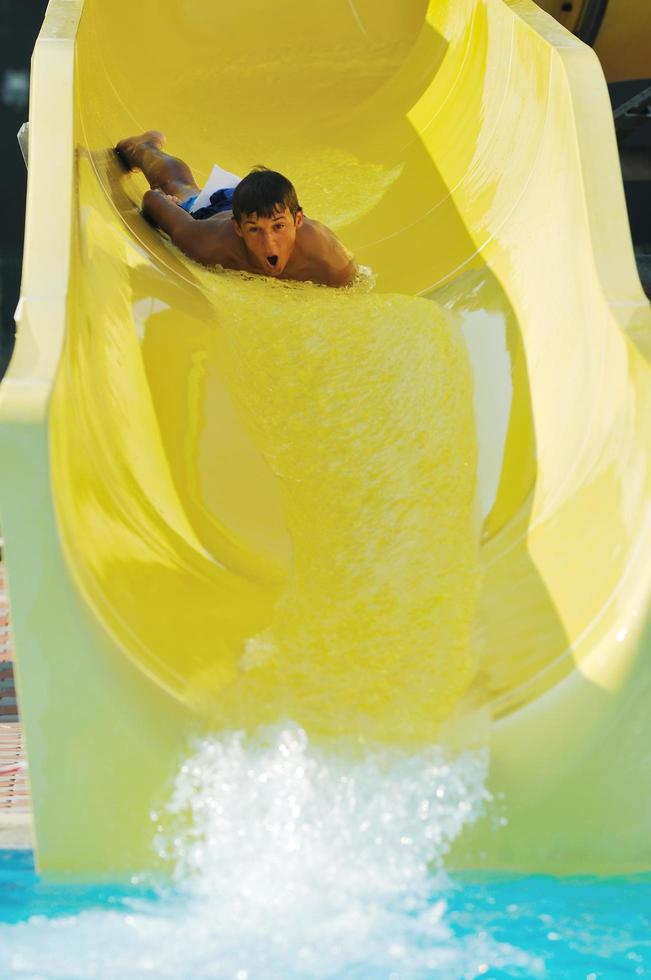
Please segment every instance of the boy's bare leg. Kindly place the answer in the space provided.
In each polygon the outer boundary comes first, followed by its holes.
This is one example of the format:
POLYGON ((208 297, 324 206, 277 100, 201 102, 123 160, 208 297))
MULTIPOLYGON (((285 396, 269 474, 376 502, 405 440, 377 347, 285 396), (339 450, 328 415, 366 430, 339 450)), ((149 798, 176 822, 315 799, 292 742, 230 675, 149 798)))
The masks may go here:
POLYGON ((164 193, 183 201, 200 191, 189 167, 185 162, 164 152, 162 148, 166 139, 160 131, 152 130, 139 135, 121 140, 115 147, 118 156, 128 170, 140 169, 153 189, 160 188, 164 193))

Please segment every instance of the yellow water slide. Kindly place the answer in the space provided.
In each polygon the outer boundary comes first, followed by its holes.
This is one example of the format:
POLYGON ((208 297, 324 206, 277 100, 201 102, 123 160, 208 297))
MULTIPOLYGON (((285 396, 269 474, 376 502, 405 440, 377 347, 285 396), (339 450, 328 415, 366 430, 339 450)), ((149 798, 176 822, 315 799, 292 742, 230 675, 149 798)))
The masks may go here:
POLYGON ((634 267, 606 86, 595 54, 528 0, 354 0, 209 3, 204 0, 52 0, 34 55, 31 89, 27 234, 16 351, 0 393, 0 499, 17 659, 19 701, 26 732, 39 868, 44 872, 123 873, 153 864, 151 809, 161 801, 193 734, 295 718, 316 740, 344 736, 410 748, 439 737, 488 741, 495 809, 458 843, 458 866, 566 872, 632 870, 651 867, 651 674, 649 619, 651 592, 651 316, 634 267), (292 177, 306 212, 331 226, 368 271, 350 291, 286 284, 198 267, 173 248, 138 211, 145 179, 124 172, 110 149, 121 137, 158 127, 202 182, 215 162, 237 174, 261 162, 292 177))

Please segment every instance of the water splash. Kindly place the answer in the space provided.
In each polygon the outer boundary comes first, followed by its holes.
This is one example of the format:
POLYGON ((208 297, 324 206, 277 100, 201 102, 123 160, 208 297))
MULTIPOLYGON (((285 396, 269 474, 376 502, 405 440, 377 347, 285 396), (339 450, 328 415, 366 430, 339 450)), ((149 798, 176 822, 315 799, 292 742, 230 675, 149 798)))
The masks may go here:
POLYGON ((446 922, 447 894, 453 886, 444 870, 445 856, 462 831, 482 814, 491 799, 485 788, 487 751, 467 751, 454 759, 442 746, 431 746, 415 754, 384 747, 369 751, 344 741, 326 748, 311 743, 297 724, 270 727, 251 738, 241 733, 201 740, 179 772, 171 800, 155 817, 159 853, 173 865, 175 882, 198 908, 219 910, 219 929, 240 969, 213 975, 252 977, 394 977, 474 976, 483 962, 526 962, 532 976, 528 957, 483 935, 458 940, 446 922))
POLYGON ((239 893, 255 903, 254 890, 260 894, 265 916, 274 905, 283 906, 286 898, 277 894, 278 881, 286 881, 288 899, 314 893, 314 883, 319 881, 319 902, 323 901, 323 888, 335 881, 335 904, 361 893, 387 897, 414 890, 415 883, 429 890, 429 865, 440 869, 450 846, 466 824, 474 822, 490 798, 484 787, 487 764, 486 750, 467 752, 453 760, 442 746, 431 746, 415 754, 387 747, 364 751, 345 741, 335 743, 337 751, 311 743, 303 729, 290 723, 247 737, 242 732, 202 740, 180 770, 171 801, 165 806, 157 837, 159 853, 174 863, 176 879, 202 892, 226 889, 231 900, 239 893), (249 879, 255 880, 255 889, 247 887, 249 879))
POLYGON ((199 740, 179 771, 170 799, 153 816, 158 853, 171 865, 172 886, 159 887, 159 898, 107 898, 105 887, 95 906, 57 917, 36 916, 26 922, 0 928, 0 975, 37 980, 115 980, 139 980, 150 975, 158 980, 286 980, 309 978, 341 978, 415 980, 430 978, 474 978, 499 969, 504 976, 537 977, 545 972, 540 958, 492 936, 489 929, 458 929, 452 909, 456 888, 443 867, 451 844, 491 804, 485 785, 488 758, 485 750, 467 751, 455 757, 438 745, 414 753, 384 748, 370 750, 342 743, 326 746, 312 744, 298 724, 286 723, 249 736, 238 732, 199 740))

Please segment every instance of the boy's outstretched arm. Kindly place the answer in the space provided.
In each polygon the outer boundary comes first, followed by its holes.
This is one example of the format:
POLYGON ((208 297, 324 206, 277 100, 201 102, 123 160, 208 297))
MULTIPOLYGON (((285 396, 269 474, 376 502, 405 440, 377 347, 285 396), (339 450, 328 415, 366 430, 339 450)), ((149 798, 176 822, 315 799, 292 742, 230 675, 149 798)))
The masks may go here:
POLYGON ((221 251, 213 230, 207 222, 198 222, 171 198, 159 189, 146 191, 143 198, 142 209, 146 218, 166 233, 177 247, 192 259, 202 264, 211 266, 220 263, 221 251))

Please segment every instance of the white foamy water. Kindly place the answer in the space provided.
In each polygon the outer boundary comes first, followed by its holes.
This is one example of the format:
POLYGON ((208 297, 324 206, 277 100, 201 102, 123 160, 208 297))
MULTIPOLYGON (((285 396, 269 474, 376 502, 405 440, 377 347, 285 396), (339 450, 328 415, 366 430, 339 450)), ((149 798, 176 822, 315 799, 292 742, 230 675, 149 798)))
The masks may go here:
POLYGON ((16 925, 0 925, 0 975, 26 978, 128 980, 150 976, 164 980, 223 978, 386 978, 477 977, 494 968, 509 969, 507 976, 540 976, 541 961, 512 945, 496 941, 488 932, 457 934, 448 915, 448 899, 454 886, 444 871, 445 855, 464 827, 474 822, 490 803, 485 787, 487 754, 477 750, 452 758, 437 745, 412 754, 388 749, 350 751, 350 746, 313 747, 300 727, 288 723, 249 738, 241 734, 207 738, 196 744, 179 773, 170 799, 154 816, 157 849, 171 862, 173 883, 155 899, 103 899, 103 905, 58 918, 36 917, 16 925))

